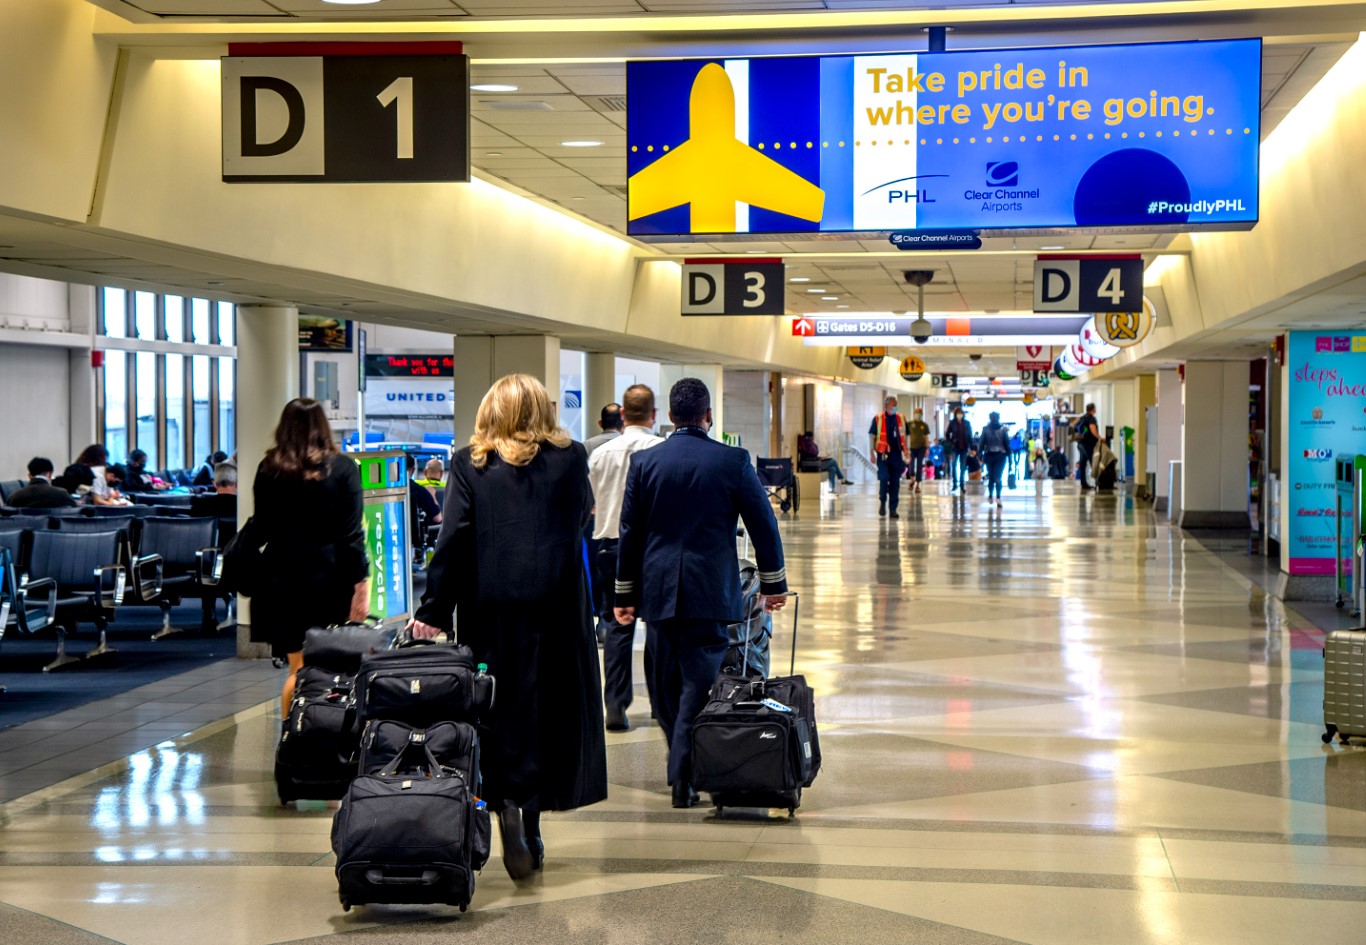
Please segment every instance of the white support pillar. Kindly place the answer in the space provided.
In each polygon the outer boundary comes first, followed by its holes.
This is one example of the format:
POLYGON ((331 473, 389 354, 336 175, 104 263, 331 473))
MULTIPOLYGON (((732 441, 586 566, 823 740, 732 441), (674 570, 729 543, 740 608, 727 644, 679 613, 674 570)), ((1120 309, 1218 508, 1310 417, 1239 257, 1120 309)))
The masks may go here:
POLYGON ((1248 506, 1248 431, 1249 365, 1245 361, 1190 362, 1185 365, 1183 451, 1198 461, 1183 464, 1182 509, 1178 524, 1183 527, 1248 529, 1250 525, 1248 506))
POLYGON ((1180 461, 1183 456, 1183 440, 1182 436, 1183 410, 1181 380, 1176 370, 1157 371, 1157 389, 1158 425, 1156 467, 1156 498, 1154 506, 1155 511, 1167 511, 1170 502, 1169 465, 1171 461, 1180 461))
MULTIPOLYGON (((1109 422, 1113 425, 1115 432, 1115 441, 1110 445, 1118 458, 1121 471, 1125 470, 1125 456, 1123 434, 1123 428, 1128 427, 1134 430, 1136 435, 1139 428, 1137 411, 1138 393, 1138 383, 1136 379, 1113 381, 1111 399, 1113 415, 1109 422)), ((1136 478, 1141 479, 1141 471, 1135 466, 1134 475, 1123 474, 1122 478, 1132 481, 1136 478)))
POLYGON ((456 336, 453 347, 455 366, 454 442, 457 448, 466 444, 473 433, 479 404, 494 381, 509 374, 519 373, 528 374, 543 382, 557 405, 560 398, 560 342, 557 337, 542 335, 519 336, 456 336))
POLYGON ((610 403, 619 402, 622 392, 616 389, 616 357, 614 353, 604 353, 588 352, 584 359, 585 369, 583 410, 584 420, 584 436, 589 437, 599 433, 598 423, 602 408, 610 403))
MULTIPOLYGON (((298 395, 298 309, 290 305, 247 305, 237 307, 237 336, 236 436, 239 482, 243 484, 238 497, 238 522, 239 528, 254 511, 254 496, 251 488, 259 463, 270 446, 283 406, 298 395)), ((246 598, 238 598, 237 656, 244 658, 264 658, 270 654, 266 645, 250 643, 250 616, 246 598)))

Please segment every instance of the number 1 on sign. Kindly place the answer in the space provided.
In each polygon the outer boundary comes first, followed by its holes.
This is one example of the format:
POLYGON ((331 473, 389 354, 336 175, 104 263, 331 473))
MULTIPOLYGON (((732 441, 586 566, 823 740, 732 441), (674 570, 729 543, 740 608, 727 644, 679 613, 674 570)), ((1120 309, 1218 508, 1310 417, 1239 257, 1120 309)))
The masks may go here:
POLYGON ((398 77, 377 96, 379 103, 386 108, 397 102, 396 155, 397 159, 410 159, 414 157, 414 127, 413 118, 414 110, 413 77, 398 77))

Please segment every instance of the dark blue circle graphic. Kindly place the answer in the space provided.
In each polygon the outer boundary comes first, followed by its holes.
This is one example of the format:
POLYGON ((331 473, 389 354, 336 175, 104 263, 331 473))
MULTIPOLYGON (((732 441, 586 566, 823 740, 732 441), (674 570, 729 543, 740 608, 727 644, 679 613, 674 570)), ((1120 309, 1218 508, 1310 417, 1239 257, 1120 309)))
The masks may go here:
POLYGON ((1082 176, 1074 196, 1074 215, 1078 226, 1095 226, 1179 224, 1187 222, 1188 212, 1159 211, 1160 204, 1181 205, 1190 203, 1190 186, 1179 167, 1164 155, 1141 148, 1132 148, 1111 153, 1094 162, 1082 176))

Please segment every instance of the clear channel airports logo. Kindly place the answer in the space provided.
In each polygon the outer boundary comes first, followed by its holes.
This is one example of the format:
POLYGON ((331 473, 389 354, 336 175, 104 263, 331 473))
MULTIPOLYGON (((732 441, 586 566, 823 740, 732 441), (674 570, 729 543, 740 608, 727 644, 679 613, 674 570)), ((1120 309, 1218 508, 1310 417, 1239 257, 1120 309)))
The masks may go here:
POLYGON ((964 201, 981 201, 980 211, 984 213, 1005 212, 1018 212, 1024 209, 1022 201, 1040 199, 1041 188, 1020 189, 1019 161, 1014 160, 987 162, 985 166, 984 183, 987 189, 981 190, 969 187, 963 191, 964 201))
POLYGON ((1310 462, 1329 462, 1333 457, 1333 449, 1311 448, 1303 450, 1303 458, 1310 462))
POLYGON ((986 164, 985 184, 989 187, 1015 187, 1019 185, 1019 165, 1017 161, 993 161, 986 164))

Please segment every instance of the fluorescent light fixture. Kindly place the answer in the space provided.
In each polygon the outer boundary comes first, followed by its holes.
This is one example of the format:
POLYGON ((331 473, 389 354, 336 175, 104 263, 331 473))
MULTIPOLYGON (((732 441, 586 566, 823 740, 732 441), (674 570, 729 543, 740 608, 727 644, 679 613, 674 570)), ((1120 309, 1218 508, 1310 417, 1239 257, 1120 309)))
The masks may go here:
POLYGON ((567 140, 560 143, 562 147, 581 148, 590 148, 602 146, 603 142, 592 140, 567 140))
POLYGON ((1052 245, 1050 246, 1042 246, 1041 249, 1043 251, 1055 251, 1067 249, 1065 245, 1052 245))
MULTIPOLYGON (((519 86, 510 84, 484 83, 469 86, 471 91, 500 93, 511 92, 515 92, 519 90, 519 86)), ((336 2, 336 0, 328 0, 328 2, 336 2)))
POLYGON ((837 301, 839 296, 822 296, 822 300, 827 301, 837 301))
POLYGON ((499 151, 491 151, 486 153, 486 157, 498 157, 503 156, 503 152, 499 151))
POLYGON ((788 280, 793 283, 805 283, 810 281, 810 277, 794 277, 788 280))
POLYGON ((829 290, 822 288, 810 288, 806 289, 806 293, 819 294, 823 293, 829 290))
POLYGON ((837 309, 848 309, 850 306, 847 304, 841 304, 836 306, 837 309))
POLYGON ((746 254, 754 254, 756 255, 765 254, 769 251, 761 249, 752 249, 746 251, 746 254))
POLYGON ((366 5, 379 2, 379 0, 323 0, 323 2, 339 5, 366 5))

